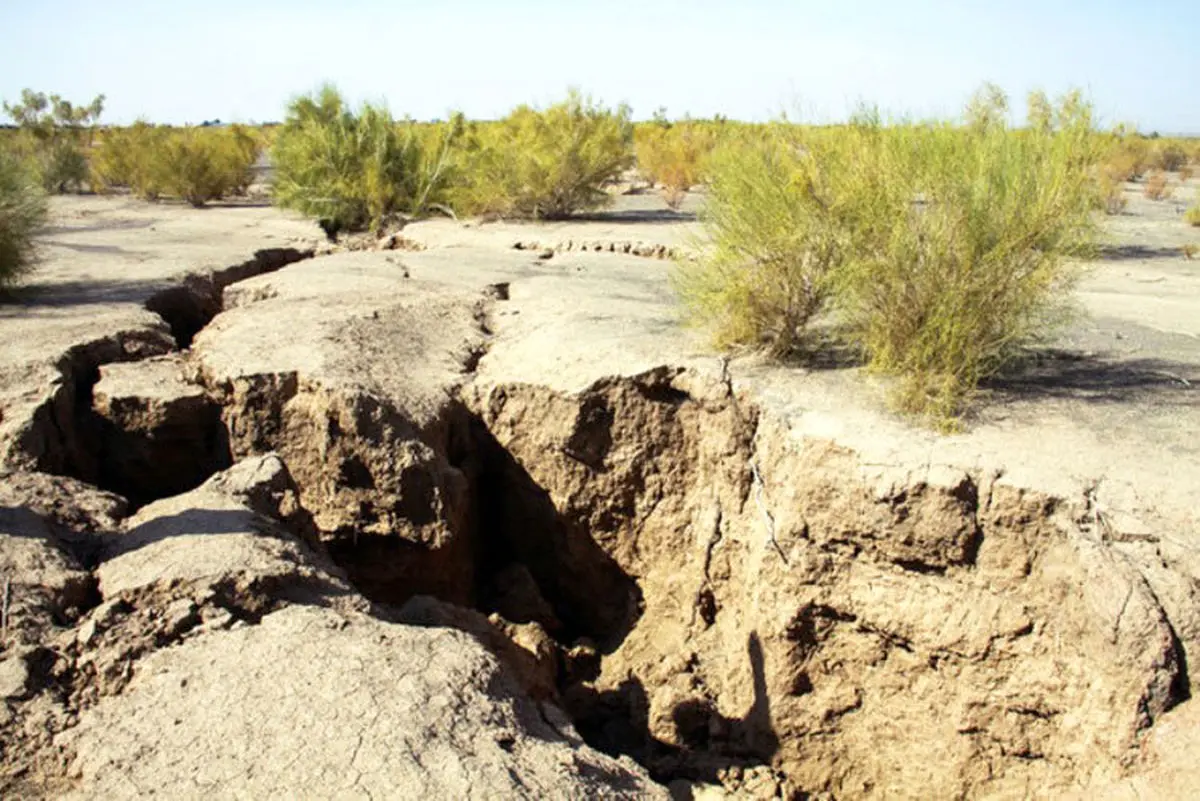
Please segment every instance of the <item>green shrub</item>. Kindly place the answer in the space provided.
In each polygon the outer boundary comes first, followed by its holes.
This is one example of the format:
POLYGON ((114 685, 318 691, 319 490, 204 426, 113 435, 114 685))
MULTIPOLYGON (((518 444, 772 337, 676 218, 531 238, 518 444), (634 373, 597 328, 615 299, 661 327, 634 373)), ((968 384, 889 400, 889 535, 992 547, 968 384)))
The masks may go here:
POLYGON ((618 178, 632 163, 632 127, 627 106, 612 111, 572 91, 566 100, 541 111, 523 105, 497 123, 472 126, 463 155, 462 181, 454 193, 454 207, 465 213, 539 219, 560 219, 577 212, 601 207, 610 200, 603 187, 618 178))
POLYGON ((170 131, 140 120, 132 126, 120 129, 113 128, 105 131, 93 152, 91 161, 92 183, 98 190, 120 187, 127 188, 140 198, 156 201, 165 191, 164 163, 161 154, 170 131))
POLYGON ((228 145, 224 146, 229 150, 228 156, 235 180, 232 189, 232 194, 244 195, 255 178, 255 167, 265 147, 263 138, 253 129, 242 125, 234 124, 227 129, 228 145))
POLYGON ((276 203, 321 220, 328 230, 379 230, 388 220, 402 214, 419 215, 444 202, 453 147, 462 129, 461 117, 448 124, 423 127, 411 122, 397 123, 386 110, 367 104, 357 114, 351 111, 335 88, 327 85, 316 95, 298 98, 291 105, 284 125, 276 132, 273 152, 276 203))
POLYGON ((10 152, 0 149, 0 287, 8 285, 20 276, 31 264, 34 255, 32 236, 45 221, 47 209, 44 195, 34 176, 25 165, 10 152))
POLYGON ((1194 227, 1200 227, 1200 201, 1185 210, 1184 219, 1186 223, 1194 227))
POLYGON ((655 124, 638 126, 635 132, 635 147, 638 170, 649 180, 663 187, 666 200, 672 208, 678 208, 688 190, 701 182, 705 163, 715 145, 715 138, 707 127, 687 122, 670 125, 655 124))
POLYGON ((86 154, 94 133, 94 127, 103 109, 104 95, 97 96, 89 106, 76 106, 57 95, 47 95, 24 89, 20 102, 10 105, 6 101, 3 105, 5 113, 17 123, 21 133, 20 149, 34 165, 41 183, 46 191, 59 193, 82 190, 89 176, 89 171, 86 154))
POLYGON ((155 171, 166 193, 179 197, 196 207, 245 189, 250 180, 251 170, 258 157, 257 146, 238 131, 194 128, 173 132, 163 141, 155 171))
POLYGON ((166 129, 139 122, 130 128, 107 131, 94 153, 91 166, 93 184, 103 188, 126 187, 143 199, 154 200, 167 195, 178 197, 198 207, 210 201, 245 191, 253 177, 253 167, 258 158, 260 148, 254 134, 242 127, 166 129))
POLYGON ((779 356, 802 346, 807 324, 823 307, 830 291, 832 271, 844 258, 847 231, 839 216, 843 148, 837 140, 804 139, 801 130, 779 125, 768 137, 725 145, 713 153, 708 164, 709 195, 701 216, 706 236, 698 259, 680 261, 673 280, 692 320, 712 327, 717 346, 765 346, 779 356))
POLYGON ((840 274, 838 300, 854 340, 876 370, 898 376, 892 397, 899 408, 946 425, 963 410, 980 381, 1004 365, 1020 345, 1047 329, 1060 315, 1074 271, 1067 257, 1080 253, 1091 236, 1094 189, 1086 167, 1092 158, 1091 132, 1081 126, 1021 134, 998 123, 966 131, 944 126, 903 126, 876 132, 875 143, 854 163, 876 177, 858 209, 854 244, 840 274))
POLYGON ((966 129, 944 124, 882 124, 876 114, 863 114, 846 128, 817 130, 783 129, 769 145, 739 144, 715 154, 710 165, 709 208, 702 214, 708 238, 697 260, 680 262, 676 282, 693 316, 714 322, 721 344, 770 345, 777 353, 802 345, 805 326, 828 305, 833 308, 841 334, 862 351, 872 369, 896 376, 892 397, 898 408, 950 426, 981 380, 1003 365, 1019 345, 1056 319, 1074 272, 1067 257, 1083 252, 1093 230, 1091 211, 1097 192, 1089 170, 1097 155, 1088 107, 1075 94, 1063 99, 1051 124, 1016 132, 1005 125, 1003 98, 988 87, 973 100, 966 129))

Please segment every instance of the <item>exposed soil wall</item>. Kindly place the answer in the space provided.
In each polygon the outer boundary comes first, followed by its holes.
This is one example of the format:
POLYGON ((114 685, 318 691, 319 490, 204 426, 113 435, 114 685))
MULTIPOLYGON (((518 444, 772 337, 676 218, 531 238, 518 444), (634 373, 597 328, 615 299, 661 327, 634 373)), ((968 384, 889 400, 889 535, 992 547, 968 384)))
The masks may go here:
MULTIPOLYGON (((1165 580, 1106 538, 1091 510, 1005 484, 999 476, 929 469, 911 473, 863 464, 856 454, 826 441, 798 438, 735 391, 733 383, 666 366, 635 376, 606 378, 575 394, 477 376, 479 342, 454 350, 461 373, 417 413, 415 402, 311 368, 223 373, 206 358, 202 328, 222 308, 221 282, 278 268, 293 252, 159 299, 174 337, 122 336, 71 356, 59 391, 30 424, 16 463, 115 489, 137 506, 191 489, 231 464, 275 453, 287 480, 288 502, 271 507, 276 526, 334 562, 384 619, 406 619, 396 610, 422 595, 481 612, 481 616, 410 604, 408 621, 459 626, 490 643, 533 693, 565 708, 590 746, 636 758, 658 779, 717 783, 750 797, 950 797, 1055 793, 1119 777, 1133 765, 1146 731, 1191 693, 1186 655, 1195 648, 1194 588, 1165 580), (102 364, 161 355, 189 344, 201 350, 127 365, 103 378, 102 364)), ((470 309, 442 316, 486 336, 486 315, 470 309)), ((68 566, 74 581, 95 560, 81 555, 68 566)), ((252 511, 239 511, 239 532, 254 530, 252 511)))

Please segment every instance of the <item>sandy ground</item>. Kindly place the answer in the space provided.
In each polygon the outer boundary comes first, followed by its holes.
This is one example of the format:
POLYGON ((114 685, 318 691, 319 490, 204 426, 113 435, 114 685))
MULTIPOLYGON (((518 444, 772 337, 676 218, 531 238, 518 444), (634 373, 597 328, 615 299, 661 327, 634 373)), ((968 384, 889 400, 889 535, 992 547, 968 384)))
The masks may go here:
MULTIPOLYGON (((797 436, 824 436, 859 451, 868 465, 911 473, 946 465, 1001 472, 1009 482, 1072 498, 1092 491, 1098 504, 1135 533, 1166 526, 1177 534, 1197 535, 1194 489, 1200 482, 1200 263, 1183 258, 1179 245, 1200 241, 1200 229, 1187 228, 1179 216, 1195 190, 1195 181, 1166 202, 1150 202, 1131 189, 1127 214, 1105 219, 1103 258, 1089 265, 1076 295, 1083 315, 1025 370, 992 383, 962 434, 941 436, 887 411, 879 382, 855 368, 822 369, 770 366, 750 357, 734 360, 732 374, 758 401, 788 420, 797 436)), ((483 223, 434 220, 409 225, 403 236, 426 247, 421 252, 335 254, 336 259, 391 260, 417 280, 465 290, 506 283, 510 299, 493 312, 494 337, 479 367, 479 376, 579 390, 603 375, 633 374, 667 362, 718 372, 723 359, 707 349, 700 333, 682 328, 669 283, 670 261, 590 249, 626 243, 682 247, 700 230, 693 214, 701 199, 691 196, 680 215, 669 211, 655 194, 620 197, 612 209, 586 219, 552 224, 483 223), (538 249, 561 248, 549 259, 538 249)), ((192 272, 238 263, 258 249, 317 242, 315 226, 272 208, 230 206, 202 210, 137 202, 126 198, 66 197, 54 200, 54 224, 42 237, 43 261, 15 296, 0 304, 0 400, 8 409, 42 398, 54 363, 71 347, 129 327, 162 325, 142 304, 149 296, 192 272)))

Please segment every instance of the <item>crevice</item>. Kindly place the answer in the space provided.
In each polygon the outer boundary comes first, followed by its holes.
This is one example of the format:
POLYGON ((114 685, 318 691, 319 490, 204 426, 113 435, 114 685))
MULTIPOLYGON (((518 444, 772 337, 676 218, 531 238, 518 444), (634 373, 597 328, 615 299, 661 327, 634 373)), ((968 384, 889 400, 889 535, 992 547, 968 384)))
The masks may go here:
POLYGON ((196 487, 215 472, 231 465, 227 432, 223 429, 214 400, 197 398, 181 419, 163 421, 166 429, 130 429, 119 416, 106 418, 97 412, 95 392, 104 366, 145 360, 189 347, 197 334, 222 310, 222 292, 230 285, 312 257, 313 249, 275 248, 257 251, 252 259, 205 275, 187 275, 180 284, 157 293, 147 300, 144 307, 162 317, 171 331, 171 341, 153 328, 123 332, 72 348, 57 364, 63 380, 52 398, 34 413, 31 425, 22 439, 16 459, 41 472, 73 477, 128 498, 134 507, 196 487), (130 470, 130 453, 138 466, 130 470))
MULTIPOLYGON (((697 397, 674 369, 608 380, 570 397, 539 388, 499 387, 482 410, 454 400, 421 427, 390 399, 322 387, 293 373, 240 378, 205 390, 197 404, 212 419, 200 428, 223 455, 188 480, 202 480, 228 460, 276 450, 288 465, 328 553, 384 617, 416 595, 428 595, 493 617, 498 632, 535 624, 548 636, 560 699, 586 743, 609 753, 632 756, 663 781, 680 778, 739 786, 733 778, 759 769, 785 783, 790 772, 809 783, 794 793, 853 790, 837 763, 861 753, 848 721, 897 709, 879 687, 909 686, 922 704, 935 704, 937 683, 962 680, 958 666, 969 659, 984 681, 1002 683, 1015 670, 1044 670, 1049 661, 1036 637, 1008 654, 993 632, 1012 631, 1009 606, 1053 615, 1053 604, 1026 591, 1027 576, 996 589, 980 577, 979 488, 969 481, 944 491, 916 483, 882 499, 863 490, 850 463, 825 450, 799 458, 778 455, 755 405, 738 401, 726 366, 720 391, 697 397), (905 537, 916 523, 964 537, 963 558, 941 563, 943 540, 905 537), (986 649, 972 652, 969 641, 989 625, 986 649), (923 502, 946 514, 923 518, 923 502)), ((1093 701, 1088 678, 1048 692, 1045 708, 1013 689, 1015 704, 984 701, 958 729, 988 738, 1009 738, 1003 716, 1028 718, 1007 763, 1075 747, 1068 737, 1046 727, 1036 710, 1093 701)), ((79 471, 123 476, 122 492, 137 503, 161 493, 113 462, 135 429, 76 414, 52 418, 61 441, 100 440, 73 457, 79 471)), ((100 370, 75 371, 72 404, 98 416, 100 370)), ((1184 646, 1171 628, 1174 658, 1168 709, 1189 697, 1184 646)), ((184 309, 170 325, 178 343, 190 342, 199 311, 184 309)), ((255 623, 267 610, 224 604, 236 618, 255 623)), ((1040 522, 1014 517, 1006 526, 1017 533, 1040 522)), ((989 523, 988 535, 1001 544, 1009 532, 989 523)), ((963 785, 965 794, 988 789, 985 784, 963 785)), ((480 347, 466 366, 473 370, 485 350, 480 347)), ((1054 660, 1072 658, 1044 646, 1054 660)), ((989 507, 1001 503, 989 486, 989 507)))
POLYGON ((223 310, 223 292, 229 286, 256 276, 278 271, 284 267, 314 257, 314 249, 301 250, 293 248, 272 248, 257 251, 251 260, 206 274, 186 276, 181 285, 169 288, 155 294, 145 304, 146 308, 162 317, 167 322, 179 350, 190 348, 195 336, 223 310))
POLYGON ((502 447, 479 418, 471 418, 470 430, 481 468, 475 492, 476 518, 487 528, 479 534, 478 595, 482 611, 510 613, 522 603, 513 597, 513 589, 496 580, 513 564, 524 566, 535 585, 524 590, 542 595, 562 627, 560 638, 565 643, 584 636, 597 642, 603 651, 615 649, 631 630, 643 612, 640 588, 589 535, 557 510, 548 492, 502 447))

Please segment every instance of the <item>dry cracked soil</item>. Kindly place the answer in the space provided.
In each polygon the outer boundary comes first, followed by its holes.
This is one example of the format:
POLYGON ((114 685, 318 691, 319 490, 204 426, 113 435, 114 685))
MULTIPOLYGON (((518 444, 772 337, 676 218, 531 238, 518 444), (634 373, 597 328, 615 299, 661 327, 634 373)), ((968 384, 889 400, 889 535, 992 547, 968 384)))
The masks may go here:
POLYGON ((962 434, 937 435, 885 411, 881 383, 854 365, 800 366, 715 355, 678 320, 666 259, 697 231, 693 213, 671 213, 652 195, 627 196, 602 215, 554 225, 420 221, 376 246, 326 244, 314 225, 263 206, 192 209, 113 198, 59 198, 37 271, 0 306, 0 794, 5 797, 622 798, 1188 798, 1200 794, 1200 708, 1191 700, 1200 650, 1200 270, 1178 247, 1192 238, 1173 203, 1146 202, 1131 189, 1130 213, 1106 222, 1106 245, 1078 288, 1078 320, 1014 371, 991 382, 962 434))

